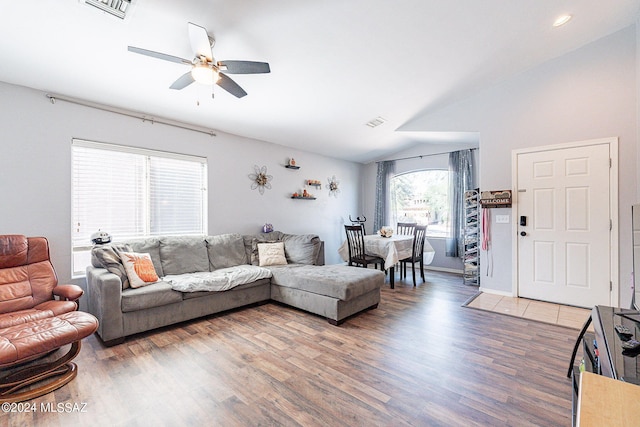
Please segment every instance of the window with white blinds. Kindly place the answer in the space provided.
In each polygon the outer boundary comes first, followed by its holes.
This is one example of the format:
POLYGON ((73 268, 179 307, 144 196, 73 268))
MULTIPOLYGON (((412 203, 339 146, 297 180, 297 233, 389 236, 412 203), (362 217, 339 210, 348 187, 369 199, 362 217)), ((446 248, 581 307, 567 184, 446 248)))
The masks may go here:
POLYGON ((157 235, 206 234, 207 202, 207 165, 206 158, 80 140, 74 139, 72 146, 72 207, 73 221, 72 238, 74 275, 83 275, 86 267, 90 263, 91 235, 99 230, 108 232, 115 241, 157 235))

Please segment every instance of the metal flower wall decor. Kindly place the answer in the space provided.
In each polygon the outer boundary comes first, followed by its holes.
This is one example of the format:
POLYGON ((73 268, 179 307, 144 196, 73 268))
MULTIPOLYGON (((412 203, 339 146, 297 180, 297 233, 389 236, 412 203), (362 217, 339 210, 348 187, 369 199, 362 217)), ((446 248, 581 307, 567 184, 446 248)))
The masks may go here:
POLYGON ((253 182, 251 186, 252 190, 258 189, 261 195, 263 195, 265 188, 270 189, 272 188, 270 181, 273 177, 267 174, 267 170, 266 166, 260 167, 254 164, 254 173, 248 175, 253 182))
POLYGON ((329 193, 330 197, 332 195, 337 198, 338 193, 340 193, 339 185, 340 183, 334 175, 330 178, 328 178, 328 183, 329 193))

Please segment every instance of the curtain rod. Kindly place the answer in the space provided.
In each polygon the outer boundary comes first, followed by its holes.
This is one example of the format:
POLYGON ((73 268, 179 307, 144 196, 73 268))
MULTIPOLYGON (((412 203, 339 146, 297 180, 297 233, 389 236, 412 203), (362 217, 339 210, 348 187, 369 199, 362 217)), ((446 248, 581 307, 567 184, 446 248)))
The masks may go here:
MULTIPOLYGON (((419 155, 409 157, 394 159, 377 161, 376 164, 381 163, 385 161, 397 161, 414 159, 419 158, 427 157, 445 154, 448 154, 453 151, 447 151, 445 152, 433 153, 429 154, 419 155)), ((474 148, 470 148, 468 149, 472 151, 480 149, 476 147, 475 147, 474 148)), ((453 150, 456 151, 463 151, 461 150, 453 150)))
POLYGON ((46 96, 52 104, 55 104, 58 100, 113 113, 142 120, 144 122, 150 122, 153 124, 157 123, 183 129, 206 134, 213 137, 218 135, 213 130, 177 121, 166 119, 150 117, 143 114, 115 107, 100 104, 56 94, 47 93, 46 96))

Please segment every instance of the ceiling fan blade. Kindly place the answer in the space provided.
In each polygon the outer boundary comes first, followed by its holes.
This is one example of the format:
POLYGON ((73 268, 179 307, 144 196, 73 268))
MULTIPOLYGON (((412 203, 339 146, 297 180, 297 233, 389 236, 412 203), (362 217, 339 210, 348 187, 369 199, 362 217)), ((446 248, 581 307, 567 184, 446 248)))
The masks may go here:
POLYGON ((179 90, 184 88, 189 85, 195 81, 193 77, 192 76, 191 71, 189 71, 177 79, 170 87, 172 89, 179 90))
POLYGON ((219 73, 219 79, 216 84, 238 98, 242 98, 248 94, 234 81, 223 73, 219 73))
POLYGON ((128 46, 128 51, 168 61, 178 63, 191 65, 192 61, 182 58, 149 50, 131 46, 128 46))
POLYGON ((190 43, 196 57, 205 56, 209 62, 213 61, 213 57, 209 37, 205 28, 190 22, 189 21, 188 26, 190 43))
POLYGON ((262 62, 247 61, 235 60, 229 60, 225 61, 219 61, 218 66, 224 71, 230 74, 247 74, 270 73, 270 67, 268 63, 262 62))

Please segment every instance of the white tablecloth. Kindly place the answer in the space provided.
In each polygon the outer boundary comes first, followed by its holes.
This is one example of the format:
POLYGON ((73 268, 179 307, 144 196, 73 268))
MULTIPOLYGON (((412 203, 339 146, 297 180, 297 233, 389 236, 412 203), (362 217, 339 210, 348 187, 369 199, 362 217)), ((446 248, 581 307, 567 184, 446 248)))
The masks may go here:
MULTIPOLYGON (((378 235, 364 235, 365 246, 365 250, 367 254, 379 256, 385 260, 385 268, 387 269, 394 266, 399 260, 411 257, 412 251, 413 236, 405 235, 394 235, 389 238, 385 238, 378 235)), ((425 239, 423 259, 424 264, 429 264, 432 262, 435 252, 429 242, 425 239)), ((346 239, 337 251, 344 261, 348 261, 349 257, 349 252, 346 239)))

